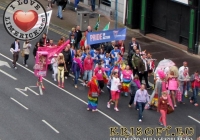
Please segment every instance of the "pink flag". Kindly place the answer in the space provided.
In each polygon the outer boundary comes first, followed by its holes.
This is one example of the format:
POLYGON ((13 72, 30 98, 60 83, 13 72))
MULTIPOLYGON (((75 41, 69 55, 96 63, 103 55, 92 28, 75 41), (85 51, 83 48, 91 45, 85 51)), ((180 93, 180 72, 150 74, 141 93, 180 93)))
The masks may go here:
POLYGON ((51 60, 52 59, 54 54, 58 54, 61 53, 70 42, 70 40, 68 40, 60 46, 56 46, 52 48, 48 47, 49 46, 45 47, 40 47, 39 46, 38 51, 44 51, 48 52, 48 64, 50 64, 51 60))

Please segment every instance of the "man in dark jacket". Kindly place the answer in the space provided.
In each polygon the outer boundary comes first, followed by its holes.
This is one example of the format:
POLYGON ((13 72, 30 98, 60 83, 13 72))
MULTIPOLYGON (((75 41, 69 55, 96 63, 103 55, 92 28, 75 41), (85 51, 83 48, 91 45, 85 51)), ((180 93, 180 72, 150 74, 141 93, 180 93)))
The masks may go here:
POLYGON ((139 49, 138 51, 137 49, 135 54, 133 54, 132 59, 132 65, 134 73, 135 76, 137 74, 139 77, 138 69, 139 61, 141 58, 139 49))
POLYGON ((114 40, 113 42, 112 40, 111 45, 107 46, 106 51, 106 53, 110 53, 115 47, 116 46, 116 42, 114 40))
POLYGON ((132 50, 134 53, 134 46, 136 46, 138 50, 142 51, 141 50, 141 48, 139 44, 136 40, 137 39, 133 37, 131 43, 130 41, 129 46, 128 55, 132 50))
POLYGON ((80 42, 82 38, 82 32, 80 30, 80 26, 77 26, 76 29, 76 39, 75 43, 76 41, 75 47, 76 45, 76 49, 80 49, 80 42))
POLYGON ((13 66, 16 70, 17 69, 16 64, 17 60, 18 61, 20 49, 20 44, 18 39, 15 39, 15 43, 14 41, 11 45, 11 50, 13 54, 13 60, 12 64, 13 62, 13 66))
POLYGON ((138 70, 140 83, 142 84, 142 78, 144 77, 145 82, 147 89, 151 89, 152 87, 149 86, 148 79, 148 63, 146 59, 146 54, 142 54, 142 56, 138 63, 138 70))
POLYGON ((44 33, 42 37, 39 42, 40 42, 40 44, 41 46, 39 47, 47 46, 47 43, 48 45, 50 41, 49 40, 47 37, 46 33, 44 33))
POLYGON ((132 80, 129 87, 129 90, 131 97, 129 104, 129 106, 130 108, 133 103, 136 91, 138 90, 137 84, 132 80))
POLYGON ((67 79, 68 76, 69 78, 69 73, 71 66, 71 62, 72 62, 71 58, 70 45, 71 44, 68 44, 63 52, 62 52, 64 56, 66 66, 67 70, 64 75, 65 75, 65 79, 67 79))

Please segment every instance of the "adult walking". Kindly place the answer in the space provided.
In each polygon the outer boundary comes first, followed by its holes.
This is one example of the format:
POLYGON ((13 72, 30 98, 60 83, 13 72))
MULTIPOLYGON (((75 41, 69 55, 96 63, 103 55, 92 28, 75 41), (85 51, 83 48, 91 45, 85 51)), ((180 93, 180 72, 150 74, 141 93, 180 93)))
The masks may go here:
POLYGON ((86 84, 86 82, 91 80, 92 76, 93 69, 94 63, 92 58, 91 57, 90 53, 89 52, 84 60, 83 64, 84 72, 83 81, 84 79, 84 87, 86 84))
POLYGON ((96 67, 94 71, 94 75, 97 77, 98 84, 101 91, 103 90, 104 86, 104 75, 106 75, 104 68, 102 68, 102 66, 101 62, 99 62, 97 67, 96 67))
POLYGON ((190 81, 190 77, 188 73, 188 69, 186 68, 185 68, 183 73, 179 73, 179 78, 178 76, 179 84, 180 84, 179 87, 182 94, 182 98, 181 103, 184 104, 185 104, 184 99, 185 101, 185 97, 184 94, 186 90, 187 92, 187 88, 188 86, 190 81))
POLYGON ((118 107, 118 103, 120 95, 120 90, 119 86, 121 86, 120 80, 118 74, 118 72, 113 72, 112 76, 111 77, 111 86, 110 91, 111 89, 111 95, 112 99, 107 103, 107 108, 110 108, 110 105, 112 101, 115 102, 115 106, 114 109, 115 111, 119 111, 118 107))
POLYGON ((62 52, 64 57, 66 68, 66 70, 64 74, 66 80, 69 76, 69 72, 71 67, 71 53, 69 47, 70 49, 70 44, 69 44, 64 48, 66 49, 62 52))
POLYGON ((62 10, 64 3, 65 5, 65 0, 57 0, 57 4, 58 8, 57 17, 61 19, 62 20, 63 19, 62 10))
POLYGON ((74 60, 73 58, 72 68, 74 75, 75 79, 74 77, 74 85, 76 89, 77 87, 78 79, 81 72, 83 72, 83 67, 82 66, 81 59, 78 54, 76 54, 74 60))
POLYGON ((20 48, 20 44, 18 39, 15 39, 15 43, 14 41, 11 45, 11 47, 13 55, 13 63, 12 61, 13 65, 13 68, 16 69, 17 69, 16 63, 17 63, 19 56, 20 48))
POLYGON ((191 86, 192 84, 191 88, 192 86, 193 95, 190 99, 190 103, 195 104, 193 105, 198 106, 197 99, 198 94, 200 85, 200 78, 199 73, 197 70, 191 77, 191 82, 192 82, 191 86))
POLYGON ((142 84, 140 89, 136 91, 134 102, 134 106, 136 106, 136 103, 139 110, 139 122, 142 122, 143 115, 142 114, 144 110, 146 103, 149 103, 149 95, 147 91, 146 89, 145 91, 145 86, 146 85, 142 84))
POLYGON ((42 37, 39 42, 40 42, 40 47, 46 47, 47 45, 47 43, 48 45, 50 41, 49 38, 48 38, 46 33, 44 33, 42 37))
POLYGON ((121 74, 122 88, 122 92, 124 92, 124 95, 127 96, 128 96, 129 88, 130 84, 133 79, 133 74, 131 70, 130 69, 129 65, 126 65, 125 70, 123 70, 121 74))
POLYGON ((135 76, 137 74, 139 76, 138 68, 139 62, 141 59, 140 51, 137 49, 135 54, 133 54, 132 59, 132 64, 134 75, 135 76))
MULTIPOLYGON (((189 69, 188 64, 185 60, 183 63, 183 66, 180 67, 178 71, 179 71, 179 75, 182 75, 186 68, 188 72, 189 75, 189 69)), ((190 86, 190 82, 188 80, 186 87, 185 92, 184 90, 183 96, 184 94, 186 98, 188 95, 189 90, 190 86)))
POLYGON ((176 92, 177 91, 179 86, 178 77, 179 76, 178 73, 178 68, 175 66, 171 66, 170 69, 169 74, 167 79, 168 81, 168 90, 170 91, 171 97, 171 98, 173 102, 174 107, 177 107, 176 102, 175 96, 176 92))
POLYGON ((74 0, 74 3, 75 11, 77 11, 77 8, 80 0, 74 0))
POLYGON ((80 42, 82 38, 82 31, 80 31, 80 26, 76 26, 76 36, 75 47, 78 49, 80 49, 80 42))
POLYGON ((144 77, 145 82, 146 86, 147 89, 151 89, 150 85, 149 87, 148 78, 148 66, 146 58, 146 54, 142 54, 142 56, 138 63, 138 71, 139 75, 140 83, 142 83, 142 78, 144 77))
POLYGON ((33 49, 33 55, 35 59, 36 57, 37 51, 40 46, 40 42, 37 42, 33 49))
POLYGON ((64 57, 62 53, 61 52, 58 56, 58 86, 64 88, 64 72, 66 68, 64 57), (62 86, 60 83, 60 77, 61 78, 62 86))
POLYGON ((98 99, 99 90, 97 82, 96 76, 93 76, 91 80, 91 81, 88 82, 87 86, 89 87, 88 98, 88 104, 87 109, 88 111, 91 110, 94 112, 97 111, 98 99), (93 96, 96 95, 98 96, 93 96))
POLYGON ((166 129, 167 125, 166 119, 167 115, 168 104, 169 105, 167 94, 169 93, 165 92, 162 92, 162 95, 159 100, 158 105, 157 111, 160 112, 161 115, 159 121, 160 125, 163 125, 166 129))
POLYGON ((95 11, 95 1, 97 0, 91 0, 91 10, 94 11, 95 11))
POLYGON ((128 54, 132 51, 134 51, 134 47, 136 47, 140 52, 141 50, 141 48, 139 44, 136 40, 137 39, 133 37, 131 42, 129 43, 129 47, 128 54))
MULTIPOLYGON (((133 105, 135 95, 138 89, 139 89, 135 81, 133 80, 132 79, 129 87, 129 91, 131 98, 129 102, 128 108, 129 107, 131 107, 132 103, 133 105)), ((137 107, 136 106, 136 108, 137 108, 137 107)))
POLYGON ((26 66, 24 67, 28 67, 27 62, 27 61, 29 57, 31 45, 29 42, 29 40, 26 40, 23 45, 24 61, 23 64, 26 66))
POLYGON ((63 13, 65 9, 68 2, 68 0, 64 0, 64 2, 62 8, 63 13))

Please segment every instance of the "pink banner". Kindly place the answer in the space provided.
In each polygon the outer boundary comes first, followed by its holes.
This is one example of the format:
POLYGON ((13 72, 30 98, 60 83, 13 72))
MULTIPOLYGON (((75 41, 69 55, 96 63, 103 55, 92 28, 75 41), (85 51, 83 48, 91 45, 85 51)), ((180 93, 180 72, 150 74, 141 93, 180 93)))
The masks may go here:
POLYGON ((48 64, 50 64, 50 62, 54 54, 58 54, 61 53, 70 42, 70 40, 67 40, 65 43, 60 46, 50 47, 46 46, 48 47, 40 47, 39 46, 38 51, 44 51, 48 52, 48 64))

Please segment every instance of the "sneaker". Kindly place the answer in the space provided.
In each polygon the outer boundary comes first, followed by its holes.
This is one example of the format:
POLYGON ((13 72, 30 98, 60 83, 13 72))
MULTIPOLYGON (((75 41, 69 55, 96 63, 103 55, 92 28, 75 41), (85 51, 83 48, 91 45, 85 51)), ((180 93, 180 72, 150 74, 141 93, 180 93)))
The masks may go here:
POLYGON ((133 106, 129 105, 127 106, 130 108, 133 106))
POLYGON ((185 95, 186 99, 188 96, 189 95, 185 95))
POLYGON ((55 78, 54 81, 57 81, 55 78))
POLYGON ((77 88, 77 85, 75 85, 75 88, 77 88))
POLYGON ((28 67, 27 63, 25 66, 26 67, 28 67))
POLYGON ((118 112, 119 111, 117 107, 115 107, 114 110, 118 112))
POLYGON ((175 109, 177 106, 178 105, 174 105, 175 109))
POLYGON ((125 93, 124 96, 127 97, 128 97, 128 93, 125 93))
POLYGON ((77 11, 77 8, 75 8, 75 11, 77 11))
POLYGON ((14 67, 14 69, 17 69, 17 67, 14 67))
POLYGON ((163 123, 159 122, 160 125, 163 126, 163 123))
POLYGON ((107 106, 107 108, 110 108, 110 103, 108 101, 107 106))
POLYGON ((63 12, 65 11, 64 9, 63 12))
POLYGON ((83 86, 86 86, 86 83, 84 81, 83 86))
POLYGON ((194 106, 198 106, 197 102, 196 104, 195 102, 194 106))
POLYGON ((193 103, 193 100, 190 100, 190 103, 193 103))
POLYGON ((136 110, 139 111, 138 107, 136 110))
POLYGON ((141 118, 140 120, 139 118, 139 122, 142 122, 141 118))
POLYGON ((66 75, 65 78, 66 79, 68 79, 66 75))

